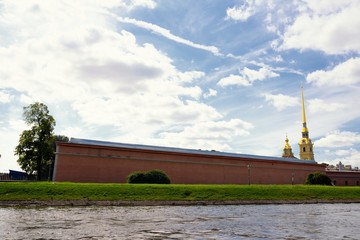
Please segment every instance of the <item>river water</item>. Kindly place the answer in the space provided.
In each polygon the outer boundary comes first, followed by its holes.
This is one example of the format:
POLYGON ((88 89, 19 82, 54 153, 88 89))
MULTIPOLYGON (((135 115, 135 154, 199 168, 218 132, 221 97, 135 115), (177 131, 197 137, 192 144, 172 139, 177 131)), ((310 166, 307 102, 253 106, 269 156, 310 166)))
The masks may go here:
POLYGON ((196 206, 120 207, 86 207, 0 208, 0 239, 360 239, 360 204, 305 204, 296 205, 287 204, 283 205, 248 205, 226 206, 196 206))

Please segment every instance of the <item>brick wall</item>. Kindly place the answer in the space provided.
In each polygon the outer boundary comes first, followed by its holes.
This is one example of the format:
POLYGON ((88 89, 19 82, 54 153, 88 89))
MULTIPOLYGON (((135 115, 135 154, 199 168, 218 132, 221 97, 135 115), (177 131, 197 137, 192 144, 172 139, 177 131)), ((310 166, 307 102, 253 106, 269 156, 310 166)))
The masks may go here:
POLYGON ((67 143, 58 143, 54 175, 54 180, 58 181, 116 183, 125 183, 128 175, 135 171, 146 171, 156 169, 163 170, 170 176, 172 183, 203 184, 303 184, 308 174, 314 172, 325 172, 325 166, 313 163, 305 163, 280 161, 256 158, 221 156, 209 154, 180 153, 178 152, 131 148, 123 148, 67 143))

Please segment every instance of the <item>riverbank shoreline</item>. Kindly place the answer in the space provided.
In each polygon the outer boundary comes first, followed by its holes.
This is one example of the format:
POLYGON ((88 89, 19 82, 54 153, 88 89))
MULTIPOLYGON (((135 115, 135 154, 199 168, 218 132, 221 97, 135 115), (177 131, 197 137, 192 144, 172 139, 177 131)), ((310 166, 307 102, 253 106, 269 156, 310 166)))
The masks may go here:
POLYGON ((360 203, 360 199, 335 199, 331 200, 317 199, 311 200, 215 200, 217 201, 209 200, 197 200, 193 201, 179 200, 180 201, 173 200, 169 201, 143 200, 136 201, 124 200, 16 200, 18 201, 10 200, 4 200, 0 201, 0 207, 74 207, 97 206, 129 206, 127 207, 136 206, 199 206, 222 205, 269 205, 292 204, 337 204, 342 203, 347 204, 356 203, 360 203))
POLYGON ((0 206, 26 207, 29 206, 78 206, 176 206, 199 205, 227 205, 272 204, 343 203, 360 203, 360 187, 344 187, 322 186, 300 185, 187 185, 165 184, 115 184, 73 183, 61 183, 33 182, 31 183, 0 183, 0 206))

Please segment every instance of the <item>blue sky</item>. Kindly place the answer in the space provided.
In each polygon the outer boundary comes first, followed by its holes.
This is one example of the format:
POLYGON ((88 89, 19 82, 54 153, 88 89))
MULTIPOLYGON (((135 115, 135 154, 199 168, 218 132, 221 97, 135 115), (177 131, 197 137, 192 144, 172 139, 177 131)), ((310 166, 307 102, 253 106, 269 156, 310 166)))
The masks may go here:
POLYGON ((0 5, 0 155, 0 169, 19 169, 13 152, 21 132, 29 128, 22 120, 22 108, 37 101, 45 103, 56 120, 55 133, 71 137, 188 148, 272 156, 281 156, 286 133, 294 152, 298 156, 298 142, 301 137, 301 122, 300 87, 304 86, 308 127, 313 141, 316 161, 335 164, 339 161, 360 167, 360 110, 358 104, 360 97, 360 1, 351 0, 291 1, 269 1, 261 0, 227 1, 151 0, 65 1, 1 0, 0 5))

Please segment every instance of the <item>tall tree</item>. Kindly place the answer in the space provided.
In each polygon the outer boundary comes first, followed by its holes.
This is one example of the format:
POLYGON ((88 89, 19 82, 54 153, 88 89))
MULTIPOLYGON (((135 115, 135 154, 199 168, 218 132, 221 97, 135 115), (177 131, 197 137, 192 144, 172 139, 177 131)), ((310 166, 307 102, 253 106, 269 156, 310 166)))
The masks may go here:
POLYGON ((54 138, 53 131, 56 123, 54 118, 49 113, 49 111, 46 105, 42 103, 37 102, 24 108, 23 116, 26 123, 31 126, 31 130, 24 130, 20 136, 18 147, 17 145, 15 149, 15 154, 19 156, 18 160, 17 160, 21 168, 31 175, 36 173, 37 177, 37 180, 42 180, 50 174, 49 167, 51 166, 54 156, 54 138))

